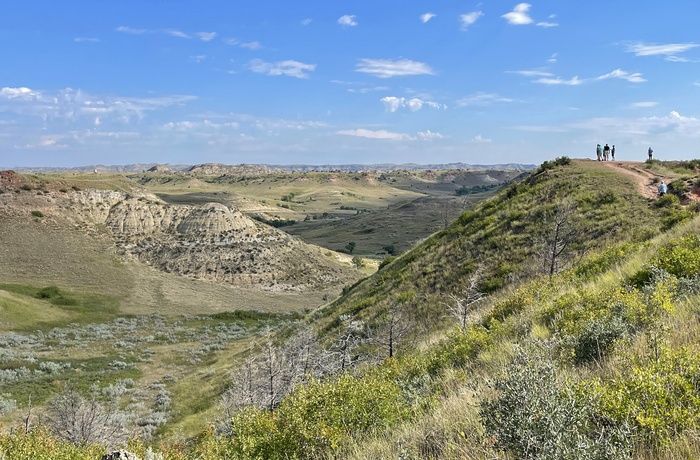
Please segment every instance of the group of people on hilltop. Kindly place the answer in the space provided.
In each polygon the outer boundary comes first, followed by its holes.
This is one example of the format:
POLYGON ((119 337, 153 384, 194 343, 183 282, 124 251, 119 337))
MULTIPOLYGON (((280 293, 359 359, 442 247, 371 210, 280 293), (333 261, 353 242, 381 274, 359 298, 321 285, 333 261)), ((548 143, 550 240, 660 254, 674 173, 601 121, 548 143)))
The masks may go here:
POLYGON ((598 143, 596 149, 597 161, 606 161, 610 160, 615 161, 615 144, 611 147, 607 144, 603 147, 598 143))

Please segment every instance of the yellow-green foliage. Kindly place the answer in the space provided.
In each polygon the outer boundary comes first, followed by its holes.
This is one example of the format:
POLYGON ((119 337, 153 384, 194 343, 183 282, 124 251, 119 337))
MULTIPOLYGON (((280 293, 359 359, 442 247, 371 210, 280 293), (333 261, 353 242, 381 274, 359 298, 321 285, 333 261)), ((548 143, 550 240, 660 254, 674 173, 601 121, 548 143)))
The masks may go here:
POLYGON ((629 368, 625 374, 607 381, 595 381, 590 384, 589 390, 598 394, 602 404, 602 413, 611 419, 632 422, 643 440, 649 444, 667 444, 674 438, 692 429, 700 429, 700 360, 697 349, 679 349, 675 350, 663 350, 658 360, 651 359, 636 363, 629 368))
POLYGON ((0 459, 15 460, 94 460, 100 458, 106 451, 105 447, 92 444, 79 446, 52 436, 46 429, 38 428, 25 435, 24 429, 17 429, 13 434, 0 434, 0 459))
POLYGON ((659 250, 655 263, 660 268, 678 277, 691 277, 700 273, 700 237, 696 234, 691 234, 680 238, 672 240, 668 244, 659 250))
POLYGON ((325 382, 313 380, 306 385, 298 387, 293 393, 284 399, 279 407, 273 412, 249 408, 235 415, 232 421, 233 431, 231 442, 231 453, 241 458, 270 459, 315 458, 335 451, 352 436, 373 433, 407 419, 410 414, 410 409, 401 389, 391 378, 392 372, 387 375, 375 375, 358 378, 344 374, 336 380, 325 382))

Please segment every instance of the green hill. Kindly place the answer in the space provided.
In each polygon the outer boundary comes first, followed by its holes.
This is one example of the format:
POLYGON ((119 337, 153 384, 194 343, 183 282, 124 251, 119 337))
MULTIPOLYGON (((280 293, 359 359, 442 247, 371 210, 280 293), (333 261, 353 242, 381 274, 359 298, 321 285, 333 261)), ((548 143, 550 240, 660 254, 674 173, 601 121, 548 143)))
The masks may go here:
MULTIPOLYGON (((697 356, 700 333, 700 220, 696 203, 698 181, 694 163, 631 165, 559 159, 544 164, 528 177, 505 188, 395 260, 386 260, 375 274, 343 289, 343 295, 294 323, 282 320, 279 332, 253 340, 251 351, 238 357, 240 366, 224 399, 228 411, 219 430, 206 431, 186 445, 169 442, 152 446, 166 458, 439 458, 693 458, 700 452, 700 361, 697 356), (645 191, 660 177, 674 184, 670 194, 658 200, 645 191)), ((0 452, 51 444, 56 451, 71 447, 47 441, 48 433, 0 436, 0 452)), ((17 305, 17 324, 31 303, 14 290, 8 300, 17 305)), ((143 457, 147 446, 136 441, 129 447, 143 457)))

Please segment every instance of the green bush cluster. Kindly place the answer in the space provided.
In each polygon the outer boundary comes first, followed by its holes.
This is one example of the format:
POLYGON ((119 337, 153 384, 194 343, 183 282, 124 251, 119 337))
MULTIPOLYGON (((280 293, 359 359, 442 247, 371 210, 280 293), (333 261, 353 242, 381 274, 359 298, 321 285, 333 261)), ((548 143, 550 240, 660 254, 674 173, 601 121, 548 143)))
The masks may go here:
POLYGON ((399 386, 386 376, 368 376, 360 379, 349 375, 343 375, 334 381, 322 382, 313 380, 306 385, 298 387, 293 393, 286 397, 273 413, 253 408, 248 408, 235 415, 231 421, 233 430, 228 452, 236 458, 259 459, 285 459, 320 458, 336 451, 353 436, 374 433, 407 419, 411 412, 399 386))
POLYGON ((700 359, 696 350, 682 348, 675 350, 663 350, 658 359, 651 358, 633 365, 623 375, 606 382, 595 381, 591 383, 588 391, 600 399, 602 415, 616 421, 631 423, 643 443, 649 446, 662 446, 671 442, 674 438, 691 430, 700 429, 700 359))
POLYGON ((93 444, 76 445, 67 441, 58 439, 53 436, 45 428, 38 428, 27 433, 22 429, 18 429, 8 434, 0 434, 0 458, 11 460, 98 460, 106 451, 105 447, 93 444))
POLYGON ((629 430, 624 421, 612 423, 610 419, 597 418, 596 409, 599 404, 596 393, 583 394, 575 391, 575 387, 558 375, 557 367, 548 348, 539 344, 533 344, 527 348, 519 349, 512 363, 497 376, 491 385, 497 396, 481 404, 480 415, 488 442, 495 448, 510 453, 514 458, 531 459, 622 459, 630 457, 632 444, 629 430))

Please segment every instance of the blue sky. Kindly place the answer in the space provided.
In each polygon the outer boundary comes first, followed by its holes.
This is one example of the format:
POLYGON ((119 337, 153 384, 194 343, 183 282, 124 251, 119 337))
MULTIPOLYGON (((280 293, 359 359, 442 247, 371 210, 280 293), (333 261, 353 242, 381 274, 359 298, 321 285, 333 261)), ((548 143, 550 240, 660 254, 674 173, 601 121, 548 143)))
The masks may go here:
POLYGON ((381 0, 332 1, 98 0, 7 0, 0 18, 0 167, 148 163, 269 163, 273 164, 416 163, 538 163, 557 156, 593 157, 596 143, 616 144, 617 159, 644 160, 650 145, 660 159, 700 158, 700 40, 698 25, 700 1, 676 0, 668 2, 540 0, 524 3, 500 0, 482 2, 381 0))

